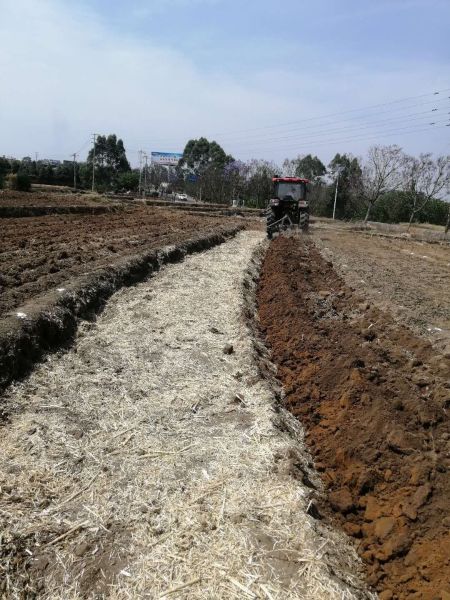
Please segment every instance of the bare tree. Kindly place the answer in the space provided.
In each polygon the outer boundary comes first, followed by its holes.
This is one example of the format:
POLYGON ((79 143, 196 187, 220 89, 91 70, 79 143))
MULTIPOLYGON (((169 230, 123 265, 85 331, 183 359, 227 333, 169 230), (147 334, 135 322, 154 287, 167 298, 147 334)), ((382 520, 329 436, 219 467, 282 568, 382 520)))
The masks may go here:
POLYGON ((445 227, 445 231, 444 235, 446 236, 448 232, 450 229, 450 204, 449 202, 449 207, 448 209, 446 225, 445 227))
POLYGON ((379 146, 375 145, 370 148, 368 152, 368 156, 362 170, 362 175, 360 179, 360 196, 367 205, 367 210, 364 221, 367 222, 369 218, 371 210, 377 201, 384 193, 398 189, 401 183, 401 172, 404 159, 404 155, 402 149, 396 145, 384 146, 379 146))
POLYGON ((297 163, 297 159, 289 159, 287 158, 283 161, 282 166, 282 173, 284 177, 292 177, 296 176, 297 163))
POLYGON ((431 153, 421 154, 418 158, 410 156, 405 158, 403 173, 403 189, 406 194, 410 204, 410 217, 408 227, 409 230, 416 214, 420 212, 432 198, 440 199, 445 190, 449 188, 450 184, 450 156, 442 156, 433 161, 431 153))

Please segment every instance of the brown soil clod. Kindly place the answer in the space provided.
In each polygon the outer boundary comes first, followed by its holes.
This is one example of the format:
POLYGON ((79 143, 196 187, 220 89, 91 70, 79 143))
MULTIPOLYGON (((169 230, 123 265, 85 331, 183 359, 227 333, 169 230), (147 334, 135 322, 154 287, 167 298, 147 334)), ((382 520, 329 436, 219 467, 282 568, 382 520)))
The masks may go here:
POLYGON ((262 269, 258 292, 258 306, 262 331, 270 347, 285 393, 283 403, 306 427, 306 438, 326 487, 328 502, 320 503, 320 509, 355 539, 358 551, 367 565, 367 581, 385 598, 420 598, 426 600, 448 597, 450 593, 450 531, 444 520, 450 505, 449 425, 445 410, 449 396, 448 384, 442 375, 448 367, 448 359, 437 355, 429 343, 416 337, 411 331, 397 324, 390 315, 356 297, 308 239, 281 236, 270 245, 262 269))

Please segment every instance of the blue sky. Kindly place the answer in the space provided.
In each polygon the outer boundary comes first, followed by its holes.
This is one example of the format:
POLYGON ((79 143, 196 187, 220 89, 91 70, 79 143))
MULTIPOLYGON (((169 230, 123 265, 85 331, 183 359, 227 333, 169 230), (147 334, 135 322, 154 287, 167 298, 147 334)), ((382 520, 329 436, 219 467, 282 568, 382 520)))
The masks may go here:
POLYGON ((0 0, 0 76, 7 93, 0 94, 0 154, 35 155, 63 158, 78 150, 85 156, 90 132, 116 133, 123 138, 133 162, 138 150, 181 150, 189 137, 212 136, 237 158, 264 158, 280 162, 285 158, 312 151, 328 162, 336 151, 364 155, 371 143, 397 143, 409 152, 450 153, 450 98, 450 3, 446 0, 335 1, 209 0, 83 0, 76 3, 60 0, 0 0), (407 97, 411 100, 385 104, 407 97))

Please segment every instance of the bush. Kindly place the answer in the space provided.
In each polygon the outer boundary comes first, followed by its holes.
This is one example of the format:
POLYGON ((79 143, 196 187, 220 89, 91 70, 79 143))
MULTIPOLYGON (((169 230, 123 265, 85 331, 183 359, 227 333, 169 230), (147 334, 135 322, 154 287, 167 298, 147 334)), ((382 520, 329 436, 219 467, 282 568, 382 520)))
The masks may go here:
POLYGON ((128 171, 130 172, 125 172, 118 175, 115 182, 115 191, 130 191, 137 192, 139 185, 139 172, 133 171, 128 171))
POLYGON ((16 173, 18 174, 13 174, 9 176, 9 186, 12 190, 21 191, 27 192, 31 190, 31 184, 30 177, 23 173, 16 173))

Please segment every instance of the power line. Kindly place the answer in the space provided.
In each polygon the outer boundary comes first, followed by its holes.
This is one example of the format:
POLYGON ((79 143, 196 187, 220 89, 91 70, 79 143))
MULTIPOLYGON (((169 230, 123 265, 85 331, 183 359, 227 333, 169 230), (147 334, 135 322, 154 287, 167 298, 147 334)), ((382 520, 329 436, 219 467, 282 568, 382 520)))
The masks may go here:
MULTIPOLYGON (((300 145, 300 146, 305 147, 314 144, 314 146, 325 146, 332 143, 345 143, 349 141, 363 141, 377 139, 383 137, 406 133, 410 133, 426 131, 432 131, 432 129, 441 129, 446 127, 445 120, 432 126, 428 125, 424 127, 415 127, 411 130, 410 126, 401 128, 396 128, 382 132, 383 133, 374 134, 368 137, 367 134, 359 135, 354 135, 349 137, 345 136, 341 136, 333 139, 314 140, 304 139, 300 145)), ((290 149, 299 147, 300 144, 291 145, 283 145, 283 148, 290 149)), ((268 146, 261 145, 260 148, 262 147, 268 149, 268 146)))
MULTIPOLYGON (((359 125, 334 128, 330 128, 320 129, 307 134, 308 138, 320 137, 331 134, 329 133, 350 132, 357 130, 374 128, 378 127, 381 128, 389 126, 395 123, 406 123, 415 121, 426 120, 428 123, 432 118, 441 117, 445 117, 448 113, 426 111, 421 113, 412 113, 399 118, 397 117, 367 123, 359 125)), ((267 138, 255 140, 241 141, 234 142, 242 145, 260 143, 275 142, 298 138, 300 134, 296 133, 297 134, 273 138, 267 138)))
MULTIPOLYGON (((354 122, 371 123, 376 124, 379 119, 379 116, 392 114, 392 111, 383 111, 369 115, 363 115, 350 117, 343 119, 337 121, 337 120, 298 127, 289 128, 286 132, 279 132, 282 133, 289 133, 293 131, 299 131, 314 130, 322 126, 334 125, 342 123, 350 122, 350 126, 354 122)), ((272 133, 264 133, 255 134, 252 136, 246 136, 242 139, 263 139, 270 135, 276 134, 276 132, 272 133)), ((416 115, 421 114, 417 112, 404 115, 395 115, 391 117, 393 120, 416 115)), ((449 99, 444 99, 448 106, 450 109, 450 104, 449 99)), ((436 109, 437 110, 445 110, 448 108, 444 106, 436 109)), ((431 104, 436 107, 437 102, 425 103, 427 104, 431 104)), ((407 108, 413 108, 416 106, 421 106, 422 104, 411 106, 407 108)), ((423 114, 428 114, 428 111, 423 111, 423 114)), ((430 109, 430 112, 435 109, 430 109)))
POLYGON ((91 140, 91 136, 87 138, 87 139, 80 148, 80 149, 76 151, 76 154, 79 155, 85 148, 90 142, 91 140))
MULTIPOLYGON (((303 140, 303 144, 287 145, 283 145, 282 149, 290 150, 295 149, 300 150, 303 148, 310 148, 313 143, 315 147, 326 146, 334 144, 343 144, 352 141, 369 141, 387 137, 391 137, 398 134, 407 134, 423 132, 428 132, 434 129, 442 129, 447 127, 446 121, 441 122, 438 122, 431 126, 410 129, 409 127, 397 129, 398 128, 368 137, 364 136, 355 136, 344 138, 329 139, 321 141, 314 141, 303 140)), ((267 146, 262 145, 254 148, 247 148, 246 151, 265 150, 270 150, 267 146)))
MULTIPOLYGON (((283 124, 263 127, 220 134, 208 134, 208 138, 215 137, 219 140, 221 144, 231 144, 238 141, 251 139, 264 141, 269 136, 273 136, 275 132, 267 131, 274 128, 279 129, 290 126, 288 132, 297 131, 303 131, 313 129, 330 124, 332 125, 336 123, 335 121, 314 123, 293 127, 290 125, 302 123, 308 123, 322 119, 329 119, 333 116, 355 112, 361 112, 368 109, 359 108, 361 109, 353 109, 320 117, 312 117, 301 120, 283 124), (251 135, 242 135, 247 131, 259 131, 251 135)), ((419 96, 375 105, 371 108, 382 106, 390 106, 388 110, 377 111, 367 114, 359 114, 350 116, 339 120, 340 124, 351 121, 366 121, 374 118, 380 115, 387 115, 396 112, 422 106, 432 106, 436 107, 443 103, 448 103, 450 97, 440 98, 436 98, 435 96, 446 90, 442 90, 431 94, 423 94, 419 96), (432 95, 434 98, 425 102, 420 102, 410 103, 404 106, 391 106, 406 101, 412 98, 422 98, 432 95)), ((179 145, 180 138, 153 138, 153 143, 163 143, 167 146, 179 145)), ((402 115, 391 117, 401 119, 402 115)))
MULTIPOLYGON (((435 96, 450 91, 450 88, 447 88, 424 94, 417 95, 382 103, 371 105, 364 107, 345 110, 314 117, 267 126, 243 130, 240 130, 239 133, 248 132, 264 129, 270 129, 285 126, 289 126, 313 120, 323 119, 346 114, 368 110, 400 103, 410 100, 428 97, 429 96, 435 96)), ((226 135, 233 132, 214 133, 213 135, 226 135)))

